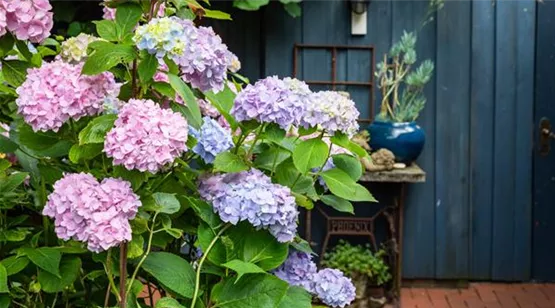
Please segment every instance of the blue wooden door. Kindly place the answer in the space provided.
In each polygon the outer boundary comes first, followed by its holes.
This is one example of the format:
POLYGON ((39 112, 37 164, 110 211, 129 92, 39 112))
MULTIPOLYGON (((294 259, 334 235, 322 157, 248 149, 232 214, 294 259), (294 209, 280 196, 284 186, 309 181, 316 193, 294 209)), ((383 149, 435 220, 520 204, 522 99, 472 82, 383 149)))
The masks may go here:
POLYGON ((544 281, 555 281, 555 148, 555 140, 550 140, 550 150, 545 149, 541 154, 540 121, 545 118, 550 121, 555 128, 555 89, 555 3, 548 1, 538 7, 537 15, 536 62, 535 136, 534 163, 534 199, 533 214, 534 218, 533 229, 533 248, 532 277, 537 280, 544 281))

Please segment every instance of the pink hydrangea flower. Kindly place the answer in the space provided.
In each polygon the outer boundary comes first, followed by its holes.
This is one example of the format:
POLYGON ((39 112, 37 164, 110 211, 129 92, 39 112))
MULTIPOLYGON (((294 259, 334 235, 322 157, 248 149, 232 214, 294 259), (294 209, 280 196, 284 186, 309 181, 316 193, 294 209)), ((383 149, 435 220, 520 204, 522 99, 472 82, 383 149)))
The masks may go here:
POLYGON ((6 11, 2 9, 0 4, 0 37, 6 34, 7 32, 7 22, 6 11))
MULTIPOLYGON (((115 20, 116 14, 116 9, 114 8, 110 8, 106 6, 104 6, 103 9, 103 18, 107 20, 115 20)), ((163 17, 165 14, 165 7, 166 9, 165 3, 161 3, 158 12, 157 17, 163 17)))
POLYGON ((48 37, 53 26, 53 14, 51 11, 52 7, 48 0, 0 0, 0 11, 5 11, 7 24, 7 29, 15 35, 20 40, 29 40, 34 43, 40 43, 48 37))
POLYGON ((16 102, 18 106, 18 112, 23 116, 25 121, 36 131, 58 130, 69 118, 77 120, 84 116, 98 114, 103 110, 102 106, 104 99, 109 96, 117 96, 121 85, 116 83, 113 75, 107 72, 94 76, 81 75, 82 65, 72 65, 59 60, 49 63, 45 63, 42 67, 29 70, 26 80, 16 91, 19 96, 16 102))
POLYGON ((74 239, 78 241, 87 242, 89 250, 97 253, 131 240, 131 228, 129 223, 135 216, 141 204, 138 197, 132 190, 129 182, 118 179, 108 178, 99 183, 92 175, 84 173, 68 174, 54 184, 54 190, 49 196, 42 214, 55 219, 55 231, 58 237, 64 240, 74 239))
POLYGON ((108 157, 113 157, 113 165, 122 165, 129 170, 136 169, 143 172, 148 171, 155 174, 165 165, 172 162, 186 151, 186 145, 188 130, 188 124, 181 114, 168 109, 163 109, 157 104, 150 100, 139 100, 131 99, 120 111, 114 127, 107 135, 104 146, 104 150, 108 157))

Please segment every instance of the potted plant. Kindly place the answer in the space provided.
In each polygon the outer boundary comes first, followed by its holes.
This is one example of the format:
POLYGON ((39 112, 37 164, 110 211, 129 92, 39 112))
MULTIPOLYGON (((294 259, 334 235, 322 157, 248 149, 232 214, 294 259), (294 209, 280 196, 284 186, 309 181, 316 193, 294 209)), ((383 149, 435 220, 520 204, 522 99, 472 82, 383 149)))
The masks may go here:
POLYGON ((377 65, 376 77, 380 80, 378 85, 382 94, 382 99, 380 111, 375 120, 368 128, 371 136, 370 146, 375 150, 386 148, 393 152, 397 161, 408 164, 414 161, 421 154, 425 141, 425 133, 415 122, 425 105, 426 101, 423 90, 432 77, 434 66, 433 61, 425 60, 415 70, 413 67, 417 59, 415 48, 417 38, 414 32, 404 32, 400 41, 393 45, 388 55, 384 55, 383 61, 377 65))
POLYGON ((384 295, 383 285, 392 279, 388 266, 383 259, 386 253, 383 249, 373 253, 369 245, 353 245, 341 239, 338 244, 333 248, 331 252, 325 254, 322 263, 323 266, 341 270, 346 275, 351 278, 356 288, 356 299, 355 304, 351 307, 375 307, 368 305, 368 298, 382 299, 384 295))

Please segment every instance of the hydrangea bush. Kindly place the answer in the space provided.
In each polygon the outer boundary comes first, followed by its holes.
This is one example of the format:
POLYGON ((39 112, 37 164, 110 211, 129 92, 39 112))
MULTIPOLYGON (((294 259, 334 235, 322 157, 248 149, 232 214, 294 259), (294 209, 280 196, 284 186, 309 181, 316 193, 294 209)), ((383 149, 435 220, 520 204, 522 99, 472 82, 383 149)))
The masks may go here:
MULTIPOLYGON (((349 138, 358 128, 358 113, 352 101, 334 92, 312 92, 304 82, 290 78, 268 77, 250 85, 237 73, 241 63, 210 27, 198 27, 181 12, 191 9, 184 1, 106 1, 105 20, 96 21, 96 35, 81 35, 62 41, 48 38, 52 24, 50 6, 47 0, 0 0, 0 54, 2 65, 0 89, 0 241, 0 306, 53 307, 146 307, 146 301, 139 295, 145 286, 157 288, 162 296, 156 307, 273 307, 308 308, 314 302, 333 307, 345 307, 355 298, 351 281, 336 269, 318 269, 312 261, 310 245, 298 235, 299 212, 312 209, 317 202, 345 212, 353 212, 351 201, 375 201, 369 191, 357 183, 363 172, 358 159, 368 154, 349 138)), ((205 10, 205 17, 227 17, 225 13, 205 10)))

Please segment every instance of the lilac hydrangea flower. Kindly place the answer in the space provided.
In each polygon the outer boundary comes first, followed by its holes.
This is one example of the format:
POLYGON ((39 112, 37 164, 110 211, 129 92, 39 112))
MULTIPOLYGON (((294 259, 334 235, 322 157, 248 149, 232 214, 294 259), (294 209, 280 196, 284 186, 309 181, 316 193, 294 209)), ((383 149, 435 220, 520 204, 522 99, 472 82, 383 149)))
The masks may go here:
POLYGON ((356 290, 350 278, 348 278, 340 271, 336 269, 323 269, 313 275, 312 286, 313 293, 325 304, 332 307, 344 307, 350 304, 355 298, 356 294, 356 290))
POLYGON ((182 78, 196 88, 204 92, 210 90, 217 92, 223 90, 227 77, 227 70, 230 65, 229 51, 226 45, 222 43, 221 38, 215 33, 211 27, 201 27, 197 28, 190 22, 186 28, 186 34, 188 39, 185 50, 180 58, 176 59, 176 63, 180 66, 182 74, 182 78))
POLYGON ((42 67, 30 69, 25 81, 16 91, 19 96, 16 100, 19 114, 23 115, 25 122, 32 126, 34 131, 46 131, 50 130, 57 131, 69 118, 77 120, 84 116, 96 115, 102 111, 102 105, 105 98, 117 96, 121 85, 116 83, 114 75, 108 72, 93 76, 81 75, 82 65, 72 65, 59 60, 49 63, 45 63, 42 67))
POLYGON ((165 165, 172 162, 186 151, 186 145, 188 130, 187 120, 180 114, 168 109, 163 109, 157 104, 150 100, 142 100, 132 99, 121 108, 114 126, 107 134, 104 146, 104 150, 108 157, 113 157, 113 165, 122 165, 129 170, 136 169, 142 172, 147 171, 155 174, 165 165))
POLYGON ((131 239, 131 228, 128 221, 134 218, 141 204, 138 197, 132 190, 129 182, 118 179, 108 178, 99 183, 92 175, 84 173, 77 174, 66 174, 54 184, 54 190, 48 197, 48 201, 43 210, 43 214, 55 220, 55 231, 58 237, 64 240, 73 239, 79 241, 86 242, 90 251, 101 252, 131 239))
POLYGON ((341 132, 351 136, 355 134, 359 128, 357 120, 360 114, 353 101, 337 92, 333 91, 322 91, 312 94, 308 102, 304 116, 300 124, 306 128, 319 126, 330 134, 337 132, 341 132))
POLYGON ((271 179, 259 170, 253 169, 239 173, 214 175, 201 181, 199 192, 202 198, 212 203, 214 210, 224 222, 235 224, 241 221, 248 221, 258 229, 267 229, 280 242, 288 242, 293 240, 296 232, 298 213, 297 206, 289 188, 271 182, 271 179))
POLYGON ((139 50, 145 50, 149 53, 155 55, 158 59, 162 59, 166 55, 171 59, 175 60, 184 54, 186 46, 189 44, 186 29, 190 21, 186 21, 174 16, 170 17, 154 18, 149 23, 137 27, 133 39, 136 45, 139 50))
POLYGON ((262 123, 275 123, 287 131, 292 125, 299 125, 303 114, 305 113, 305 108, 310 91, 304 83, 295 79, 288 78, 284 80, 280 80, 277 76, 271 76, 257 82, 253 85, 249 85, 238 94, 235 100, 231 113, 239 121, 255 120, 262 123))
POLYGON ((18 40, 28 40, 34 43, 40 43, 50 36, 50 32, 53 26, 53 18, 52 7, 48 0, 0 0, 0 10, 6 17, 0 17, 0 32, 5 32, 6 28, 15 35, 18 40), (5 27, 1 26, 5 23, 5 27))
POLYGON ((192 150, 202 158, 207 163, 213 163, 217 155, 230 149, 234 146, 233 140, 230 131, 224 128, 215 120, 208 117, 203 117, 203 123, 199 132, 193 128, 190 128, 189 133, 197 139, 197 143, 192 150))
POLYGON ((317 271, 316 265, 312 259, 312 255, 291 249, 285 262, 279 267, 272 272, 276 276, 292 285, 302 287, 309 292, 312 292, 312 280, 317 271))

